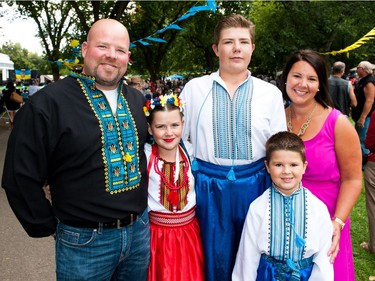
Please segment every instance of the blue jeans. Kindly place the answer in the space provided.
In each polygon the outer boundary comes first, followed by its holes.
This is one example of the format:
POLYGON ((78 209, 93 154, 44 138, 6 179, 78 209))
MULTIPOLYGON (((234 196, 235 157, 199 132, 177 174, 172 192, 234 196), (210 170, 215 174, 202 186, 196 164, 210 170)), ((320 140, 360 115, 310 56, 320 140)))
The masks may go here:
POLYGON ((71 227, 60 222, 58 224, 56 234, 56 275, 58 281, 66 280, 73 281, 89 280, 96 281, 112 280, 125 281, 146 281, 150 254, 150 237, 148 215, 147 208, 133 224, 119 229, 113 228, 108 228, 104 229, 100 227, 96 229, 71 227))
POLYGON ((360 141, 362 153, 362 155, 367 154, 370 152, 367 148, 366 149, 364 143, 369 126, 371 118, 369 117, 368 116, 365 120, 364 127, 362 128, 358 127, 357 123, 355 123, 355 128, 358 134, 360 141))

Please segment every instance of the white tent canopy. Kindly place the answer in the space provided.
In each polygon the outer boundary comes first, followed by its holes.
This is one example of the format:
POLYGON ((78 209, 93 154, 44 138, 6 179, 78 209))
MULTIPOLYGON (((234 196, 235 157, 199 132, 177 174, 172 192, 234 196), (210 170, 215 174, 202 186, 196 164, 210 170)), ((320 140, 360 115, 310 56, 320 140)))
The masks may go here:
POLYGON ((10 77, 10 70, 14 70, 14 64, 10 59, 8 55, 0 53, 0 70, 2 74, 2 81, 7 81, 10 77))

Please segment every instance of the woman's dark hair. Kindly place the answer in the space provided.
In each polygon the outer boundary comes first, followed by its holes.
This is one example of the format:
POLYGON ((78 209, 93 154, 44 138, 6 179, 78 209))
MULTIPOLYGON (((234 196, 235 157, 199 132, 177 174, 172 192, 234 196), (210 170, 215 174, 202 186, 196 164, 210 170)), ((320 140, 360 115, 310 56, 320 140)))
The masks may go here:
POLYGON ((6 88, 11 91, 14 91, 15 89, 14 83, 12 81, 8 81, 6 85, 6 88))
POLYGON ((334 105, 329 92, 328 73, 326 61, 320 54, 312 50, 305 49, 307 50, 299 50, 292 54, 292 55, 287 62, 283 70, 280 81, 280 89, 282 92, 284 100, 289 103, 291 101, 286 91, 286 84, 288 75, 291 69, 295 63, 301 61, 305 61, 311 65, 317 73, 319 82, 319 90, 315 96, 315 100, 325 108, 329 107, 334 107, 334 105))

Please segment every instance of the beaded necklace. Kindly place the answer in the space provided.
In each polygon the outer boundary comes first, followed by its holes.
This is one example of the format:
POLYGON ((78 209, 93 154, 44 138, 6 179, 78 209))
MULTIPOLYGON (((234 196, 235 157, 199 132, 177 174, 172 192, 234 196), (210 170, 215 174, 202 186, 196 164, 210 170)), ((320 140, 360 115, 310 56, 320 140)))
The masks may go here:
POLYGON ((162 182, 170 191, 167 199, 169 203, 173 206, 174 212, 177 208, 179 199, 178 192, 181 188, 185 187, 188 183, 189 177, 188 178, 189 165, 189 161, 186 155, 182 152, 180 146, 178 152, 182 156, 183 166, 183 173, 179 185, 176 185, 178 181, 174 179, 175 170, 177 165, 180 163, 176 161, 175 163, 171 165, 172 170, 171 173, 172 181, 169 181, 164 173, 160 169, 158 164, 160 159, 159 151, 157 150, 155 154, 154 165, 155 172, 160 176, 162 182))
MULTIPOLYGON (((317 107, 317 103, 316 101, 313 109, 310 113, 308 117, 304 123, 302 125, 297 135, 299 136, 299 137, 303 135, 308 127, 311 121, 311 119, 317 107)), ((287 123, 288 131, 293 133, 292 117, 292 113, 293 111, 292 106, 290 106, 290 110, 289 119, 287 123)))

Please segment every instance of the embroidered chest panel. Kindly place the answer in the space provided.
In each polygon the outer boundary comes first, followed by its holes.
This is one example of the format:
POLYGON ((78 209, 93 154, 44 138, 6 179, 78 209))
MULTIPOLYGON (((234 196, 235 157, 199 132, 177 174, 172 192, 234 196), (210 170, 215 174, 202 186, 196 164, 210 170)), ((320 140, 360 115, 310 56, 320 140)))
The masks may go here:
POLYGON ((214 147, 215 157, 224 159, 245 160, 253 158, 252 152, 251 131, 251 105, 253 89, 252 88, 252 80, 250 79, 241 85, 236 91, 232 100, 225 88, 215 81, 214 80, 212 97, 213 101, 213 125, 214 147))
POLYGON ((122 93, 122 80, 119 85, 116 114, 114 115, 108 102, 103 92, 95 87, 95 82, 93 78, 75 74, 70 75, 75 77, 80 85, 97 119, 98 119, 101 132, 102 154, 104 165, 105 186, 107 192, 114 194, 134 189, 140 185, 141 175, 139 168, 139 157, 138 153, 139 147, 137 127, 133 118, 126 100, 122 93))
POLYGON ((302 259, 305 251, 305 244, 308 216, 307 218, 306 193, 302 188, 290 196, 284 196, 274 188, 270 188, 270 219, 270 232, 269 237, 270 255, 279 260, 286 260, 290 259, 294 261, 302 259))

